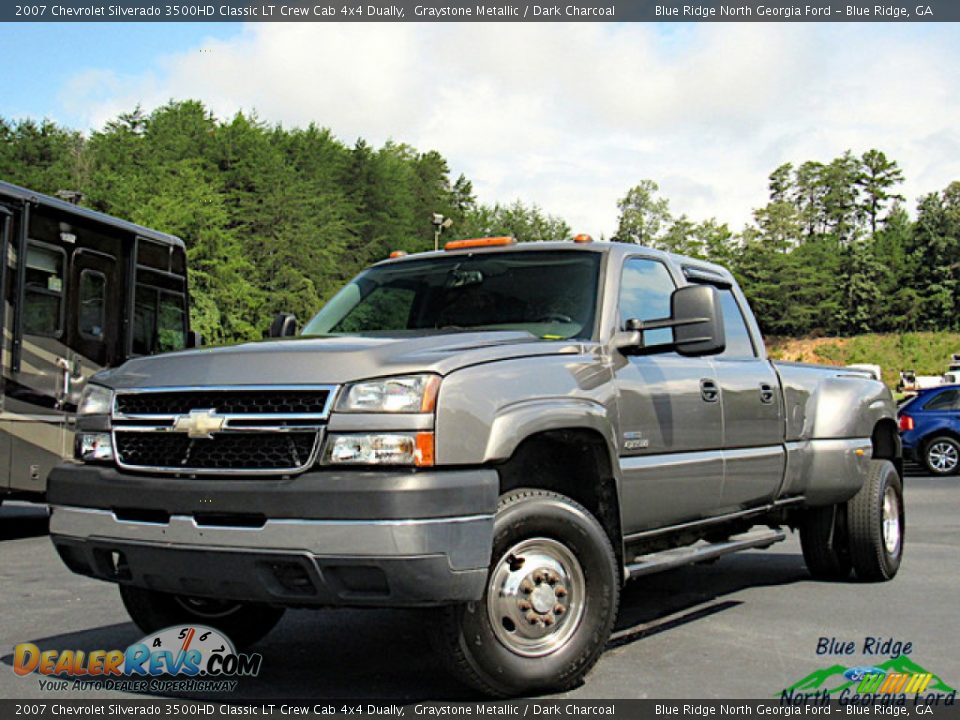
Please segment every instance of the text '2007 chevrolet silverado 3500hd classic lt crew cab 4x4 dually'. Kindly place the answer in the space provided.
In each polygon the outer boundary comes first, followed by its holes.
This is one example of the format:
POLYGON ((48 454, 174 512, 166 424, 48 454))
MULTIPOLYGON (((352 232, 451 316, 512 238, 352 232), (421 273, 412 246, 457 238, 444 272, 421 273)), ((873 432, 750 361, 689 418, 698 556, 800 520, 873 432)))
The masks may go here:
POLYGON ((129 614, 145 632, 188 621, 213 625, 242 645, 254 642, 274 627, 285 607, 337 606, 427 607, 437 646, 464 680, 495 696, 571 688, 592 668, 612 631, 622 584, 629 578, 783 540, 785 527, 799 529, 806 563, 816 577, 882 582, 899 570, 904 534, 900 447, 892 397, 886 386, 856 371, 768 361, 756 321, 731 273, 716 265, 627 244, 580 242, 515 243, 507 237, 448 243, 446 250, 393 258, 361 272, 306 325, 300 336, 137 359, 93 377, 78 411, 77 462, 62 464, 50 476, 51 536, 64 562, 76 572, 118 583, 129 614))

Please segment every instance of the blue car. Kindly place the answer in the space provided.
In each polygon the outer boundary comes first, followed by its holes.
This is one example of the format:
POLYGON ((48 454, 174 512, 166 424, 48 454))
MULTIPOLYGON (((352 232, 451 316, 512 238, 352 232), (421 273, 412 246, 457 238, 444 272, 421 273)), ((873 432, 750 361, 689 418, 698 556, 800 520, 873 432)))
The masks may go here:
POLYGON ((947 385, 922 390, 913 398, 900 407, 898 413, 900 433, 903 445, 904 457, 924 464, 932 474, 942 476, 956 474, 960 468, 960 385, 947 385))

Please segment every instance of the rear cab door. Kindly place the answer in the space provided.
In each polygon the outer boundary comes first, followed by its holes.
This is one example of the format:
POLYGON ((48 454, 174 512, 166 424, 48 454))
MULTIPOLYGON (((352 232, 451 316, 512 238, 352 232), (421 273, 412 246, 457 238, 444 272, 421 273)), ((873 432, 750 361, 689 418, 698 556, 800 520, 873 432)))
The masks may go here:
POLYGON ((771 501, 778 494, 783 477, 786 459, 785 446, 784 405, 779 378, 773 366, 767 359, 762 339, 746 300, 731 279, 718 277, 686 266, 684 272, 690 282, 715 285, 719 295, 726 340, 725 351, 712 357, 722 396, 724 478, 720 512, 732 512, 771 501))

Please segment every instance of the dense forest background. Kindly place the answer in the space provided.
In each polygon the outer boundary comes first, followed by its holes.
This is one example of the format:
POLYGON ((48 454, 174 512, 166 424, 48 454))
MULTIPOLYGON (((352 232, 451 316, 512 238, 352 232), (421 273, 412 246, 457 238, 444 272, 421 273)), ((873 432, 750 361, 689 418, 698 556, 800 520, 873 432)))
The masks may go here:
MULTIPOLYGON (((432 214, 438 212, 454 220, 443 239, 507 233, 524 242, 568 238, 572 231, 565 221, 522 202, 490 205, 479 203, 466 176, 454 176, 442 155, 390 141, 378 149, 359 139, 351 148, 320 126, 286 129, 243 114, 219 121, 199 101, 172 102, 146 115, 138 109, 117 118, 89 136, 48 122, 0 120, 0 178, 47 193, 65 189, 83 192, 84 205, 183 237, 190 252, 193 327, 214 343, 261 337, 273 314, 283 309, 307 320, 339 286, 366 265, 396 250, 417 251, 433 248, 432 214)), ((769 177, 769 203, 754 211, 754 221, 736 232, 717 219, 699 220, 674 215, 655 182, 643 179, 620 199, 617 239, 712 259, 731 268, 739 278, 766 334, 797 336, 960 329, 960 181, 917 199, 913 218, 899 189, 904 177, 896 162, 875 149, 858 156, 849 152, 828 162, 811 161, 777 167, 769 177)))

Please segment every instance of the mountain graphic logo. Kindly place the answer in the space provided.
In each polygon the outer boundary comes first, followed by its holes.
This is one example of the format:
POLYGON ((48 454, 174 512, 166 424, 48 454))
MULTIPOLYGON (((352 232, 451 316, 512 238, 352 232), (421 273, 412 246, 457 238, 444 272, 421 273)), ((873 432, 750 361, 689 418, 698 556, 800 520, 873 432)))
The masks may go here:
POLYGON ((783 693, 827 692, 831 695, 847 690, 857 692, 863 683, 869 683, 871 676, 876 677, 876 682, 870 683, 867 692, 875 693, 891 692, 884 689, 885 685, 884 680, 896 676, 903 676, 904 680, 894 692, 900 692, 915 685, 911 679, 916 679, 921 684, 926 680, 925 676, 930 675, 929 681, 923 685, 924 692, 951 693, 957 691, 940 678, 905 656, 900 656, 869 668, 859 667, 848 668, 838 664, 817 670, 784 689, 783 693), (871 669, 872 673, 850 671, 865 671, 871 669))

